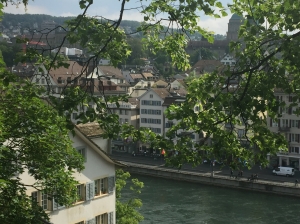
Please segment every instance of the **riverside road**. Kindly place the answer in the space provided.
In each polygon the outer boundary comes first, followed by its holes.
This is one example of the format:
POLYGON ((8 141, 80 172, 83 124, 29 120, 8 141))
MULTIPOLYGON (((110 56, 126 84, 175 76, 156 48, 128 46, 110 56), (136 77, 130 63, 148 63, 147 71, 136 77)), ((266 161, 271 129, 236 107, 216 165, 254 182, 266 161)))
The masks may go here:
MULTIPOLYGON (((296 179, 300 180, 300 172, 296 171, 294 177, 276 176, 272 174, 272 168, 264 168, 260 169, 259 166, 254 166, 250 171, 246 168, 243 169, 243 177, 246 178, 250 177, 253 174, 257 174, 259 180, 263 180, 275 182, 280 183, 294 183, 296 179)), ((120 161, 146 165, 153 166, 157 166, 166 168, 171 169, 175 169, 173 168, 164 167, 165 161, 161 157, 155 158, 148 156, 133 156, 127 153, 113 151, 111 157, 116 160, 120 161)), ((230 176, 230 171, 229 167, 221 167, 221 165, 217 164, 213 167, 209 164, 202 164, 196 167, 192 167, 191 165, 184 165, 181 170, 184 171, 189 171, 194 172, 205 173, 210 174, 213 170, 216 175, 226 176, 230 176)), ((234 176, 238 176, 238 171, 234 171, 234 176)))

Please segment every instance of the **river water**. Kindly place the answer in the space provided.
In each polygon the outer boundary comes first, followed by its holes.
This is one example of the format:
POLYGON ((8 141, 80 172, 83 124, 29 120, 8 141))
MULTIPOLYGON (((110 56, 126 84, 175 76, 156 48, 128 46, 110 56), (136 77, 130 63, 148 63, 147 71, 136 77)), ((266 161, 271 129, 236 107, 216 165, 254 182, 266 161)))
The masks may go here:
MULTIPOLYGON (((137 178, 144 183, 144 187, 140 196, 143 202, 143 206, 140 211, 144 217, 144 221, 140 224, 228 224, 271 224, 298 223, 300 219, 298 214, 300 207, 300 198, 287 197, 233 189, 215 187, 193 183, 169 180, 152 177, 136 175, 132 175, 133 178, 137 178)), ((130 193, 127 189, 121 196, 125 199, 130 197, 130 193)))

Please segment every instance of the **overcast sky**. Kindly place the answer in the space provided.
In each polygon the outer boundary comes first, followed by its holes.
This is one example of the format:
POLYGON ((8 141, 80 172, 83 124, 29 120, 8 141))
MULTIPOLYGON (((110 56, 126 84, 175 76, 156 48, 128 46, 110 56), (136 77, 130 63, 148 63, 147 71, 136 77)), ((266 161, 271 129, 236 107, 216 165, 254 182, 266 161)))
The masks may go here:
MULTIPOLYGON (((82 12, 78 4, 79 0, 35 0, 33 1, 29 0, 29 4, 26 12, 23 5, 21 5, 17 8, 14 6, 9 5, 4 8, 4 12, 16 14, 25 14, 23 13, 34 14, 46 14, 54 16, 73 16, 77 15, 82 12)), ((119 0, 94 0, 94 3, 88 11, 88 14, 92 16, 99 15, 110 19, 114 19, 118 18, 120 10, 121 5, 119 0)), ((216 19, 209 17, 201 16, 199 23, 202 27, 214 32, 225 35, 227 31, 228 23, 230 16, 225 17, 221 19, 216 19)), ((136 8, 130 10, 126 10, 123 17, 124 20, 131 20, 142 21, 143 17, 136 8)), ((134 8, 140 6, 139 0, 130 0, 125 6, 126 9, 134 8)), ((224 6, 227 6, 227 3, 232 1, 230 0, 220 0, 224 6)))

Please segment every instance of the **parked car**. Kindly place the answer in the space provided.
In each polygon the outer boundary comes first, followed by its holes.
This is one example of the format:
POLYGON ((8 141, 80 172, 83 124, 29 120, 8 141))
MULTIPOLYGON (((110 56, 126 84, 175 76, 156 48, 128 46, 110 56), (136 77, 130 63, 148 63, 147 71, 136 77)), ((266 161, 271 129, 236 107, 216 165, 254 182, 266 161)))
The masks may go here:
POLYGON ((273 174, 276 175, 281 175, 289 177, 290 176, 294 176, 294 170, 295 172, 294 168, 290 167, 277 167, 279 168, 275 168, 273 171, 273 174))

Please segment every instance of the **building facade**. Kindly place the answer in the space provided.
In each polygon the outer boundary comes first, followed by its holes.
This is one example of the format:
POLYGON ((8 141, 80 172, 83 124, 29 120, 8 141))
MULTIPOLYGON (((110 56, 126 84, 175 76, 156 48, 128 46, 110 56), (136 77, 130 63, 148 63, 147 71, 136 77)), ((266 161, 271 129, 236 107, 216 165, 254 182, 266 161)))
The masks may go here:
POLYGON ((269 161, 271 166, 290 166, 299 169, 300 159, 300 117, 296 113, 297 107, 293 107, 289 106, 293 103, 293 96, 285 93, 279 90, 275 90, 274 94, 277 100, 281 102, 285 102, 286 106, 284 108, 280 108, 279 114, 283 114, 277 121, 269 117, 267 119, 267 124, 269 129, 273 132, 279 133, 284 136, 288 143, 287 147, 289 148, 288 152, 280 151, 280 148, 276 156, 268 156, 269 161))
MULTIPOLYGON (((27 188, 27 194, 32 196, 32 199, 37 201, 38 204, 49 214, 51 223, 56 224, 75 224, 79 223, 92 224, 114 224, 116 219, 115 216, 116 202, 115 187, 115 169, 116 163, 111 159, 107 155, 102 149, 91 141, 81 130, 83 126, 76 126, 75 131, 76 135, 74 136, 70 133, 70 137, 73 142, 73 146, 84 158, 85 163, 84 164, 85 168, 83 171, 74 173, 74 177, 79 183, 77 187, 78 199, 72 206, 67 207, 57 204, 54 199, 50 200, 48 195, 42 192, 30 187, 27 188)), ((26 184, 32 184, 36 181, 26 172, 19 176, 26 184)))

